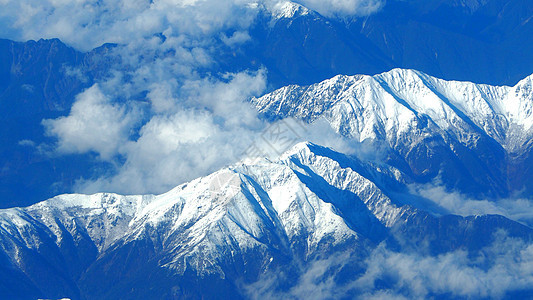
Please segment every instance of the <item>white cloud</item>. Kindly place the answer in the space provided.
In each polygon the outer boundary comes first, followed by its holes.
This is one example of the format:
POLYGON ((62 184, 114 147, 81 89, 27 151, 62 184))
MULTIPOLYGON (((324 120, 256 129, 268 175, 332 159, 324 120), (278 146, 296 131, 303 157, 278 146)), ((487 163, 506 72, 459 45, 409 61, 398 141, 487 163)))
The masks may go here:
POLYGON ((79 190, 86 192, 94 192, 104 190, 109 190, 127 193, 161 192, 167 190, 176 184, 203 174, 212 168, 217 167, 217 162, 223 161, 223 155, 217 156, 217 142, 212 139, 219 133, 219 129, 212 121, 211 116, 205 113, 181 111, 171 116, 155 116, 141 128, 139 140, 129 141, 122 146, 121 151, 126 158, 126 162, 117 169, 117 174, 111 177, 103 177, 95 181, 80 181, 79 190))
POLYGON ((251 299, 274 299, 278 298, 297 299, 329 299, 350 298, 373 299, 423 299, 444 296, 451 298, 501 298, 512 292, 530 289, 533 285, 533 244, 514 238, 510 238, 501 230, 496 235, 493 244, 475 253, 470 253, 460 250, 433 256, 412 252, 408 253, 392 251, 383 244, 379 245, 364 258, 342 254, 331 255, 327 258, 308 261, 300 266, 299 277, 293 274, 289 279, 283 270, 270 272, 261 276, 257 282, 241 287, 251 299), (342 271, 346 268, 355 271, 359 265, 361 273, 353 272, 352 277, 346 278, 342 271), (291 284, 290 288, 280 289, 280 282, 291 284))
POLYGON ((224 43, 229 46, 234 47, 232 46, 237 46, 251 40, 251 38, 248 32, 240 31, 236 31, 230 36, 228 36, 224 34, 222 34, 221 38, 224 43))
POLYGON ((182 34, 193 35, 211 35, 224 27, 246 28, 256 15, 256 9, 248 4, 256 1, 235 0, 213 1, 159 0, 152 1, 148 0, 133 1, 129 0, 73 0, 67 1, 45 0, 5 0, 0 11, 0 34, 4 37, 19 40, 46 38, 59 38, 65 42, 79 49, 88 50, 107 42, 126 44, 133 40, 143 39, 171 28, 176 36, 182 34))
MULTIPOLYGON (((177 89, 175 80, 151 84, 147 98, 151 101, 152 111, 149 118, 138 131, 136 139, 121 139, 121 144, 113 149, 125 159, 124 164, 118 164, 114 175, 93 180, 79 180, 77 190, 84 192, 111 191, 123 193, 161 193, 183 182, 207 174, 242 158, 245 149, 251 144, 253 139, 266 125, 259 119, 256 110, 244 101, 249 97, 262 92, 265 87, 265 72, 259 71, 254 73, 246 72, 235 74, 227 74, 224 82, 212 79, 187 80, 177 89)), ((55 131, 60 141, 66 140, 62 132, 55 131)), ((82 154, 86 148, 77 147, 82 154)))
POLYGON ((24 140, 20 140, 18 143, 18 145, 26 147, 35 147, 36 145, 34 141, 25 139, 24 140))
POLYGON ((65 153, 80 153, 92 151, 96 152, 104 159, 111 159, 117 152, 119 148, 128 138, 131 128, 137 120, 136 115, 127 111, 124 107, 110 103, 108 98, 104 95, 97 84, 77 96, 76 102, 74 103, 68 116, 59 118, 54 120, 42 120, 48 135, 59 137, 57 151, 65 153))
POLYGON ((159 82, 152 84, 147 95, 147 97, 151 103, 153 111, 156 113, 162 113, 172 111, 176 109, 178 104, 178 100, 175 96, 177 82, 174 80, 164 82, 159 82))
POLYGON ((427 298, 434 294, 451 295, 455 297, 478 298, 500 298, 507 293, 531 288, 533 281, 533 245, 520 240, 506 237, 505 233, 499 232, 492 246, 483 249, 478 254, 470 255, 464 251, 457 251, 435 256, 426 256, 414 253, 399 253, 388 250, 381 246, 376 249, 367 260, 367 268, 365 274, 353 282, 352 286, 357 289, 372 294, 378 291, 401 295, 411 298, 427 298), (375 284, 382 279, 389 281, 388 288, 382 289, 375 284))
MULTIPOLYGON (((476 199, 472 199, 468 196, 455 191, 447 191, 445 187, 435 184, 414 185, 414 184, 410 186, 411 192, 431 201, 444 209, 448 213, 464 216, 474 215, 493 214, 503 215, 508 218, 525 224, 529 226, 533 226, 533 204, 531 200, 518 197, 512 197, 500 199, 488 200, 484 199, 480 200, 476 199)), ((422 207, 421 208, 431 210, 431 208, 422 207)))

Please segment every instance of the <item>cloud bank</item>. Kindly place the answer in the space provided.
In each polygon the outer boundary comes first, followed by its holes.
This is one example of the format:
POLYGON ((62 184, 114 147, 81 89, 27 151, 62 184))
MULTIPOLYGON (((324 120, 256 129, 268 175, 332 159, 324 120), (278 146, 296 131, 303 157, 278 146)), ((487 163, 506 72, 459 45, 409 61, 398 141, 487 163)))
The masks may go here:
POLYGON ((424 299, 442 296, 449 298, 501 298, 510 294, 530 289, 533 283, 533 245, 522 240, 507 237, 506 233, 502 231, 497 233, 493 244, 474 253, 459 250, 435 256, 431 256, 415 252, 409 253, 392 251, 383 244, 378 245, 366 258, 360 258, 341 253, 327 258, 310 261, 303 265, 300 276, 288 278, 281 272, 263 275, 256 283, 242 287, 251 299, 273 299, 277 298, 302 299, 330 299, 353 298, 376 299, 424 299), (343 269, 354 270, 359 265, 362 270, 347 277, 343 269), (289 288, 280 291, 279 282, 293 282, 289 288))
MULTIPOLYGON (((465 195, 455 191, 447 191, 444 187, 437 184, 426 184, 422 185, 411 185, 410 189, 413 194, 419 195, 431 201, 444 209, 447 213, 465 216, 487 214, 496 214, 504 216, 512 220, 520 222, 528 226, 533 226, 533 203, 528 199, 518 197, 514 197, 492 200, 482 200, 472 199, 465 195)), ((422 207, 424 210, 429 208, 422 207)))
POLYGON ((500 232, 492 246, 483 249, 475 255, 470 255, 464 251, 457 251, 444 254, 434 257, 417 254, 399 253, 388 250, 383 247, 378 247, 371 255, 367 261, 367 268, 365 273, 353 283, 353 286, 370 294, 374 294, 378 290, 411 298, 425 298, 437 295, 451 295, 456 297, 477 298, 500 298, 510 292, 525 290, 530 288, 533 283, 533 245, 518 239, 508 238, 504 232, 500 232), (377 283, 385 278, 389 281, 388 288, 380 289, 377 283))

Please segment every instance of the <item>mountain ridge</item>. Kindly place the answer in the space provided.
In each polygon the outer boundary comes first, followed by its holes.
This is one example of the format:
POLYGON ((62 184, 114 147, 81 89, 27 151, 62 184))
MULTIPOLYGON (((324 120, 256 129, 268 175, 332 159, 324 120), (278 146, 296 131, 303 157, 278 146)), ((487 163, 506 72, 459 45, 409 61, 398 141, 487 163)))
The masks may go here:
POLYGON ((435 78, 418 71, 395 69, 391 71, 372 76, 363 75, 349 76, 340 75, 320 83, 302 87, 294 85, 282 88, 258 98, 254 98, 250 101, 268 119, 292 117, 311 123, 322 117, 340 134, 353 142, 374 144, 375 149, 384 148, 384 159, 394 166, 423 182, 442 180, 449 190, 457 189, 461 192, 479 197, 500 197, 524 189, 526 197, 532 191, 527 165, 520 162, 531 158, 531 145, 533 117, 532 113, 533 99, 531 75, 512 87, 481 85, 468 82, 448 81, 435 78))
MULTIPOLYGON (((361 264, 368 253, 384 242, 392 248, 438 254, 461 249, 475 253, 494 242, 497 232, 502 229, 510 236, 526 241, 533 240, 533 230, 503 217, 490 215, 473 217, 446 216, 437 217, 403 203, 395 197, 390 198, 390 186, 385 193, 373 182, 386 182, 385 178, 402 176, 400 171, 375 166, 311 143, 301 143, 274 160, 259 160, 252 164, 239 164, 179 186, 167 193, 157 196, 122 196, 114 194, 76 195, 62 195, 26 208, 0 209, 0 251, 12 267, 10 271, 0 270, 2 278, 21 274, 39 297, 106 298, 122 293, 122 298, 143 297, 133 286, 144 272, 149 272, 161 282, 151 291, 161 296, 168 295, 170 283, 174 298, 192 293, 198 297, 217 297, 208 290, 220 284, 227 296, 246 297, 236 283, 241 280, 250 284, 265 274, 282 268, 299 278, 298 264, 326 256, 350 253, 350 263, 361 264), (124 275, 132 278, 115 287, 103 282, 115 282, 124 275), (43 271, 48 275, 46 279, 38 278, 43 271), (190 287, 186 284, 192 281, 197 282, 190 287)), ((21 284, 10 288, 0 286, 0 295, 23 295, 21 284)))

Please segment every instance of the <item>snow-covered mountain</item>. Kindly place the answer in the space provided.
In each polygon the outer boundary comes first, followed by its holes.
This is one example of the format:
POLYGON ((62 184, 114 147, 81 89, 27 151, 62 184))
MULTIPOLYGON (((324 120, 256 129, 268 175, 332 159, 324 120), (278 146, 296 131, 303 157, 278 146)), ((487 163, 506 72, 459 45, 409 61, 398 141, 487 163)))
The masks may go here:
MULTIPOLYGON (((246 1, 146 1, 118 8, 115 1, 50 1, 42 5, 21 1, 2 1, 0 48, 0 208, 0 238, 0 299, 401 299, 482 298, 533 299, 533 92, 533 65, 533 0, 403 0, 331 1, 331 9, 322 1, 246 1), (251 158, 211 173, 237 156, 247 139, 264 136, 270 122, 289 117, 320 125, 323 118, 338 134, 333 139, 352 151, 345 153, 307 141, 283 149, 276 158, 251 158), (203 176, 158 195, 120 195, 112 193, 55 195, 78 188, 127 190, 137 184, 140 190, 155 193, 191 178, 190 169, 203 176)), ((331 137, 329 130, 319 132, 323 141, 331 137)), ((311 137, 318 126, 309 125, 311 137)))
MULTIPOLYGON (((141 298, 224 297, 251 298, 250 288, 256 286, 268 274, 287 274, 289 279, 276 283, 274 290, 288 292, 306 275, 305 264, 333 257, 343 257, 346 275, 355 280, 366 270, 365 261, 378 245, 385 245, 393 251, 412 251, 429 255, 438 255, 459 249, 475 253, 493 244, 499 231, 504 230, 511 237, 530 243, 533 231, 529 228, 499 216, 460 217, 456 216, 437 217, 404 204, 402 200, 408 192, 403 183, 405 174, 394 168, 361 161, 310 143, 301 143, 274 160, 261 160, 236 165, 179 186, 165 194, 154 196, 123 196, 112 194, 78 195, 62 195, 26 208, 5 209, 0 211, 0 251, 2 259, 0 294, 8 298, 69 297, 74 299, 141 298)), ((347 280, 324 272, 324 280, 333 282, 347 280)), ((355 296, 361 292, 357 289, 349 289, 344 294, 355 296)))
POLYGON ((447 186, 475 196, 500 197, 518 191, 531 195, 533 188, 531 163, 533 146, 533 76, 527 77, 514 86, 493 86, 462 82, 441 80, 413 70, 396 69, 374 76, 340 76, 309 86, 288 86, 251 101, 260 111, 270 118, 296 117, 310 123, 320 118, 325 118, 335 130, 344 136, 359 143, 371 143, 373 147, 383 149, 382 159, 422 182, 438 180, 447 186))

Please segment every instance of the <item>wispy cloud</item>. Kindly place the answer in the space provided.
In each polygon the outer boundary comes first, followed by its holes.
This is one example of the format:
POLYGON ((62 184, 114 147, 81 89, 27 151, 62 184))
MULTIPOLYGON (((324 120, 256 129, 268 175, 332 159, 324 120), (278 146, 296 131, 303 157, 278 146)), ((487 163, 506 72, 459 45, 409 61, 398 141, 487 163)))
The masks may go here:
POLYGON ((364 275, 354 282, 354 286, 372 294, 384 290, 390 293, 402 295, 411 298, 424 298, 436 294, 481 298, 479 297, 499 298, 512 291, 517 291, 530 288, 533 281, 533 245, 518 239, 508 238, 504 232, 500 232, 492 245, 473 255, 463 251, 456 251, 436 256, 426 256, 418 254, 400 253, 388 250, 383 247, 378 247, 371 255, 367 261, 367 269, 364 275), (381 280, 388 280, 385 288, 380 288, 377 283, 381 280))
POLYGON ((41 0, 33 1, 25 0, 19 1, 5 0, 0 3, 2 7, 0 11, 0 34, 5 37, 21 40, 44 38, 59 38, 65 42, 82 50, 89 50, 106 42, 128 44, 132 41, 146 38, 156 33, 172 31, 174 36, 181 34, 187 34, 192 36, 214 34, 224 27, 238 29, 247 27, 257 12, 257 8, 249 4, 257 1, 247 0, 202 1, 182 0, 143 0, 139 1, 123 0, 82 0, 78 1, 62 0, 41 0))
POLYGON ((317 299, 354 297, 368 299, 422 299, 439 295, 451 297, 482 298, 500 298, 512 292, 530 289, 533 283, 533 245, 520 239, 510 238, 501 230, 496 235, 494 243, 476 253, 469 253, 459 250, 435 256, 415 252, 407 253, 390 250, 384 244, 380 244, 365 258, 343 254, 331 255, 327 258, 310 261, 303 265, 299 275, 285 276, 283 272, 266 273, 256 282, 243 288, 252 299, 266 298, 317 299), (280 288, 280 282, 292 284, 287 288, 280 288), (347 279, 345 270, 351 270, 347 279), (362 271, 358 271, 356 266, 360 266, 362 271))
MULTIPOLYGON (((410 185, 410 189, 413 194, 417 194, 427 199, 436 204, 447 212, 453 214, 464 216, 474 215, 493 214, 503 215, 508 218, 522 223, 529 226, 533 226, 533 203, 528 199, 517 196, 499 199, 494 199, 490 200, 484 199, 473 199, 468 196, 456 191, 449 191, 444 187, 436 183, 428 184, 416 184, 410 185)), ((426 207, 420 207, 426 209, 426 207)))

